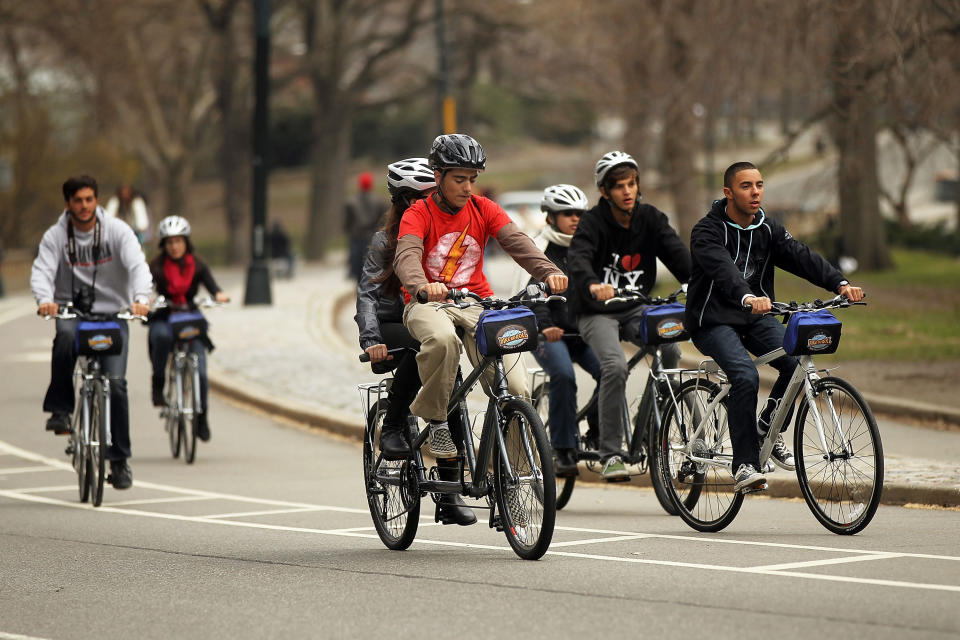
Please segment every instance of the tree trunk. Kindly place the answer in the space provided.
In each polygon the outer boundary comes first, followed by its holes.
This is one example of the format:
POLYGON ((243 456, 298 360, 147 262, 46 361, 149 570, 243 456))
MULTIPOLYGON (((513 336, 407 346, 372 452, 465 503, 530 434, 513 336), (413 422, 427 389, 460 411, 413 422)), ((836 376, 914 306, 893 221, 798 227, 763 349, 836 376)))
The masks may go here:
POLYGON ((180 156, 164 163, 164 171, 163 180, 166 199, 165 204, 166 215, 176 215, 187 216, 186 205, 186 194, 192 179, 192 167, 189 160, 186 156, 180 156))
POLYGON ((242 108, 242 100, 237 100, 236 91, 238 68, 238 57, 234 32, 228 21, 223 29, 217 31, 219 57, 218 61, 217 104, 221 119, 221 139, 218 159, 222 183, 225 225, 227 232, 227 260, 231 263, 241 262, 247 254, 247 240, 249 236, 247 213, 250 201, 251 164, 250 149, 250 119, 248 111, 242 108))
POLYGON ((343 102, 329 93, 317 93, 317 109, 313 127, 313 134, 310 205, 305 252, 307 259, 323 259, 328 252, 332 238, 343 234, 344 187, 346 180, 351 147, 350 131, 352 119, 343 102))
POLYGON ((884 225, 879 209, 879 190, 877 168, 877 125, 876 106, 879 102, 869 87, 864 52, 872 35, 871 26, 873 22, 869 3, 863 3, 860 11, 854 12, 842 7, 837 7, 838 30, 832 54, 832 81, 836 110, 832 121, 834 138, 839 156, 837 181, 840 209, 840 228, 843 240, 843 253, 857 259, 861 270, 877 270, 892 267, 892 262, 886 241, 884 225))
MULTIPOLYGON (((699 188, 695 160, 698 149, 695 133, 696 125, 691 94, 686 90, 676 94, 666 107, 663 136, 664 168, 666 182, 673 199, 677 230, 682 240, 689 246, 692 228, 703 213, 698 205, 699 188)), ((677 34, 673 34, 670 41, 669 50, 670 70, 677 86, 686 86, 691 80, 693 62, 690 56, 689 45, 677 34)), ((691 11, 689 5, 685 5, 687 14, 691 11)))

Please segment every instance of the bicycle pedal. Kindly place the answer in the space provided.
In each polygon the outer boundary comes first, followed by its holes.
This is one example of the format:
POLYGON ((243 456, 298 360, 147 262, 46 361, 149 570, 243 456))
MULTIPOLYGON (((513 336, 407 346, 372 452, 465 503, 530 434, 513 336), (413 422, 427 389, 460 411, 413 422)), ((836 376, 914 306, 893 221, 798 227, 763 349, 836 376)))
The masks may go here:
POLYGON ((65 447, 65 454, 69 456, 73 455, 74 453, 74 446, 72 442, 65 447))
POLYGON ((504 527, 500 516, 499 514, 492 517, 490 521, 490 527, 495 528, 497 532, 504 532, 504 527))
POLYGON ((770 473, 775 472, 776 468, 772 460, 768 460, 763 464, 762 473, 770 473))
POLYGON ((604 478, 605 481, 609 483, 613 483, 630 482, 630 475, 626 476, 609 478, 604 478))
POLYGON ((768 485, 766 482, 761 485, 755 487, 742 489, 742 493, 745 495, 753 493, 757 493, 765 491, 768 489, 768 485))

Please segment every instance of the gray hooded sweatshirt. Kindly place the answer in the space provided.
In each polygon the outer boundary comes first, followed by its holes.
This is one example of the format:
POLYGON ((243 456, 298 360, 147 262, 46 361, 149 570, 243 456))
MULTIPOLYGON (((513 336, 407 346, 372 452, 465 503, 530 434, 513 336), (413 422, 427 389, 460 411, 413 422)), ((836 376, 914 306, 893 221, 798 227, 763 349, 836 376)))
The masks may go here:
POLYGON ((73 290, 83 285, 91 286, 96 271, 95 294, 92 312, 97 313, 115 313, 130 307, 131 302, 148 303, 151 294, 153 282, 143 251, 131 227, 121 220, 107 216, 99 205, 95 213, 101 225, 101 241, 99 255, 96 266, 93 259, 94 231, 81 232, 74 229, 77 262, 71 267, 68 245, 68 228, 69 214, 65 209, 57 222, 46 231, 42 238, 37 256, 33 264, 30 281, 31 290, 38 304, 49 302, 64 304, 73 300, 73 290))

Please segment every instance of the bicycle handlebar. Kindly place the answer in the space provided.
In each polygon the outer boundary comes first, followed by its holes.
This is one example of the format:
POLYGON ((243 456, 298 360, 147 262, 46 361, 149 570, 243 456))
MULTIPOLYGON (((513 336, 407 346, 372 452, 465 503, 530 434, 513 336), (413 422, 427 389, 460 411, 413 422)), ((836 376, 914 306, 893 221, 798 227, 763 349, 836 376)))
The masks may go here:
MULTIPOLYGON (((388 349, 387 353, 391 355, 406 351, 411 349, 408 347, 396 347, 398 348, 388 349)), ((366 352, 359 354, 359 361, 364 363, 370 361, 370 354, 366 352)))
MULTIPOLYGON (((816 299, 811 302, 801 302, 791 301, 788 303, 775 301, 771 301, 772 309, 762 315, 783 316, 788 316, 800 312, 808 312, 826 309, 845 308, 857 305, 866 306, 867 302, 852 302, 845 296, 840 294, 829 300, 825 301, 820 299, 816 299)), ((744 303, 744 309, 752 309, 752 303, 744 303)))
MULTIPOLYGON (((441 304, 438 309, 456 306, 463 309, 473 306, 480 306, 486 309, 500 309, 519 306, 529 302, 540 303, 555 301, 566 302, 567 299, 563 296, 550 294, 548 286, 544 283, 529 285, 519 293, 509 299, 483 298, 477 294, 465 288, 448 290, 445 298, 451 302, 441 304)), ((417 293, 416 299, 421 305, 428 302, 426 292, 422 290, 417 293)))
POLYGON ((677 290, 666 296, 651 297, 645 294, 634 286, 629 286, 614 288, 614 297, 604 301, 605 306, 614 302, 626 302, 635 300, 646 304, 655 305, 660 305, 677 302, 679 297, 686 294, 688 284, 684 283, 677 290))
POLYGON ((90 318, 100 316, 111 316, 123 320, 138 320, 147 321, 146 316, 134 314, 128 310, 115 313, 96 314, 92 313, 85 313, 76 309, 73 305, 69 303, 65 305, 58 305, 58 313, 42 316, 44 320, 57 319, 65 319, 90 318))

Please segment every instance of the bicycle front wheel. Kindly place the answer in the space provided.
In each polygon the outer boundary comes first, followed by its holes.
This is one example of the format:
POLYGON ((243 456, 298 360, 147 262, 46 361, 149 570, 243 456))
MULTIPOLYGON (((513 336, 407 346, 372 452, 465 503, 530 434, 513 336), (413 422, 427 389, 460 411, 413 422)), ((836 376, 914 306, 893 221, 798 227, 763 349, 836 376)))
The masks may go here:
MULTIPOLYGON (((537 386, 532 395, 532 403, 540 418, 545 430, 549 429, 549 390, 548 383, 544 382, 537 386)), ((557 490, 556 510, 560 510, 567 505, 572 495, 576 482, 576 476, 558 477, 556 477, 557 490)))
POLYGON ((188 358, 183 374, 183 382, 181 394, 181 410, 179 423, 181 434, 184 457, 184 461, 188 464, 192 464, 195 458, 197 437, 196 430, 199 404, 197 400, 199 389, 196 379, 196 370, 194 365, 188 358))
POLYGON ((168 380, 165 395, 165 427, 168 433, 168 437, 172 458, 176 458, 180 455, 181 441, 180 418, 177 399, 178 388, 177 379, 172 360, 168 366, 168 380))
POLYGON ((710 411, 707 407, 720 391, 716 384, 702 379, 692 379, 679 386, 676 403, 668 403, 658 437, 659 473, 680 517, 695 530, 706 532, 717 532, 731 523, 742 506, 743 494, 733 491, 734 480, 729 470, 732 461, 732 445, 730 441, 725 401, 719 403, 710 411))
POLYGON ((380 459, 379 440, 388 400, 381 399, 373 404, 368 414, 363 446, 363 463, 364 481, 368 505, 378 535, 386 547, 393 550, 406 550, 412 543, 416 535, 420 511, 420 495, 410 476, 416 472, 410 460, 390 461, 380 459))
POLYGON ((874 516, 880 502, 883 484, 884 460, 879 430, 871 411, 859 392, 849 383, 839 378, 827 377, 817 381, 813 388, 813 404, 804 401, 797 416, 794 438, 797 477, 804 497, 813 514, 824 527, 837 534, 854 534, 865 528, 874 516), (822 437, 817 425, 817 417, 822 421, 822 437))
MULTIPOLYGON (((671 490, 666 486, 667 482, 660 470, 660 462, 657 417, 652 404, 657 401, 655 397, 650 397, 653 393, 649 386, 642 399, 637 413, 634 419, 634 448, 643 452, 646 456, 651 482, 657 500, 666 513, 670 515, 679 515, 671 495, 671 490)), ((672 397, 666 396, 659 409, 659 413, 661 421, 672 401, 672 397)), ((672 394, 676 396, 676 389, 679 385, 675 383, 671 383, 674 387, 672 394)))
POLYGON ((78 475, 78 487, 80 503, 89 501, 90 487, 88 476, 89 467, 87 454, 86 439, 83 432, 84 427, 83 420, 85 415, 89 416, 89 408, 85 393, 81 390, 76 399, 77 404, 73 420, 71 439, 73 466, 78 475))
POLYGON ((105 475, 106 433, 106 393, 102 380, 94 380, 92 384, 93 393, 90 404, 90 440, 87 444, 88 469, 87 473, 90 486, 90 498, 93 506, 98 507, 102 502, 105 475))
POLYGON ((504 532, 512 548, 519 557, 530 560, 539 559, 547 551, 553 535, 556 512, 556 484, 552 455, 540 417, 531 405, 521 399, 511 399, 501 407, 501 427, 505 449, 495 452, 494 477, 497 500, 504 532))

